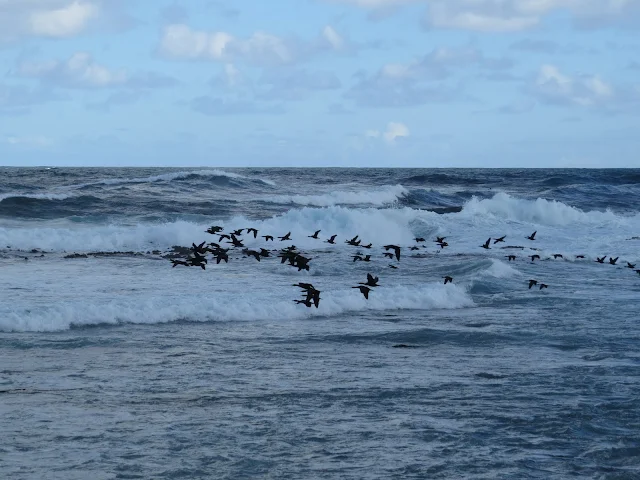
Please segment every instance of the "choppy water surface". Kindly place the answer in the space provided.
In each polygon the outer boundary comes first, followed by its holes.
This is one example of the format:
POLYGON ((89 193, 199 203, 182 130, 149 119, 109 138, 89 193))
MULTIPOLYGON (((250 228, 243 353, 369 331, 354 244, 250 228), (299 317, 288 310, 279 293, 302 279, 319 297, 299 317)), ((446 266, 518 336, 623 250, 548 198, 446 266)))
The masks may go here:
POLYGON ((122 169, 2 168, 0 178, 0 473, 11 479, 216 478, 616 478, 640 479, 640 315, 640 275, 626 264, 640 264, 640 170, 170 169, 122 169), (247 247, 276 250, 293 244, 312 259, 308 273, 280 263, 276 252, 258 262, 232 249, 229 264, 209 262, 207 269, 172 267, 167 256, 175 247, 219 239, 204 232, 213 224, 226 230, 256 226, 259 237, 241 235, 247 247), (319 308, 296 305, 297 282, 310 282, 322 292, 319 308), (353 286, 365 281, 368 271, 381 279, 367 300, 353 286), (386 243, 402 245, 401 261, 382 257, 386 243), (374 246, 369 250, 344 244, 355 235, 374 246), (266 242, 260 235, 281 236, 291 231, 292 242, 266 242), (506 241, 483 250, 481 243, 504 235, 506 241), (528 288, 529 278, 548 284, 549 289, 528 288), (357 252, 371 255, 371 262, 352 262, 357 252), (432 240, 443 235, 450 246, 442 249, 432 240), (452 275, 454 284, 443 285, 443 276, 452 275), (336 233, 336 246, 323 242, 336 233), (320 228, 319 240, 307 238, 320 228), (524 238, 537 230, 535 242, 524 238), (534 263, 526 255, 541 255, 534 263))

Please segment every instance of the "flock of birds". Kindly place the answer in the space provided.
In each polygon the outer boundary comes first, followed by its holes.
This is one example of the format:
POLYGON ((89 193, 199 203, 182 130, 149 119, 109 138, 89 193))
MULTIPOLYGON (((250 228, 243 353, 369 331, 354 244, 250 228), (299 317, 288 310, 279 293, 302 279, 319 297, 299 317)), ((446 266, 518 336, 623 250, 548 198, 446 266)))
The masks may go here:
MULTIPOLYGON (((258 232, 257 228, 237 229, 223 234, 223 227, 215 225, 207 229, 206 233, 219 236, 218 242, 203 242, 198 245, 192 243, 189 256, 183 259, 170 258, 174 268, 179 265, 190 267, 199 267, 205 270, 208 263, 206 256, 209 252, 218 265, 221 261, 228 263, 230 249, 236 249, 241 248, 241 253, 246 257, 252 257, 259 262, 262 258, 271 257, 272 252, 277 252, 282 264, 286 262, 300 271, 304 270, 309 271, 309 263, 312 259, 302 254, 294 244, 279 250, 270 250, 263 248, 256 250, 247 248, 240 237, 246 229, 246 235, 253 235, 254 239, 258 237, 258 232), (224 239, 231 248, 224 248, 220 244, 224 239)), ((301 288, 304 297, 292 301, 310 308, 314 306, 318 308, 320 301, 320 291, 310 283, 301 282, 292 285, 301 288)), ((360 282, 351 288, 358 289, 367 300, 372 289, 378 286, 379 278, 367 273, 367 282, 360 282)), ((400 260, 402 247, 394 244, 382 245, 384 258, 400 260)), ((357 234, 354 238, 345 240, 346 244, 360 248, 370 249, 374 246, 370 243, 364 245, 357 234)), ((496 238, 489 237, 480 247, 489 250, 492 244, 504 243, 506 235, 496 238)), ((274 241, 276 237, 281 242, 292 241, 291 231, 282 236, 262 235, 265 241, 274 241)), ((536 279, 529 279, 527 288, 538 286, 540 290, 550 288, 548 284, 540 282, 536 279)), ((364 255, 359 252, 352 256, 353 261, 371 262, 371 254, 364 255)), ((449 246, 445 237, 438 237, 433 241, 439 246, 441 250, 449 246)), ((410 250, 419 250, 418 244, 427 241, 422 237, 415 237, 416 244, 406 248, 410 250)), ((337 233, 323 241, 329 244, 336 244, 337 233)), ((322 230, 318 230, 307 237, 320 241, 319 235, 322 230)), ((443 277, 445 285, 453 282, 453 277, 449 275, 443 277)), ((536 241, 537 230, 525 238, 531 241, 536 241)), ((635 269, 636 265, 628 262, 626 267, 632 269, 640 275, 640 269, 635 269)), ((616 265, 619 257, 610 257, 608 264, 616 265)), ((540 255, 534 254, 528 257, 533 262, 541 259, 540 255)), ((513 254, 505 255, 509 262, 516 260, 517 256, 513 254)), ((595 262, 604 264, 607 256, 596 258, 595 262)), ((554 259, 564 258, 562 254, 553 254, 554 259)), ((575 259, 584 259, 585 255, 577 255, 575 259)), ((397 269, 397 265, 389 264, 390 268, 397 269)), ((505 248, 525 248, 519 247, 504 247, 505 248)))

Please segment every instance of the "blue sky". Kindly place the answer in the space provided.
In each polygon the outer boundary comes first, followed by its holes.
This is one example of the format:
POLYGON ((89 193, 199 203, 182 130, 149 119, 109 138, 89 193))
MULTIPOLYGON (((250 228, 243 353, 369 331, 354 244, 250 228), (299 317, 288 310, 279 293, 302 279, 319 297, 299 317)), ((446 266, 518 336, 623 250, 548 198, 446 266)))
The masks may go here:
POLYGON ((0 165, 259 166, 520 167, 640 167, 640 0, 18 0, 0 1, 0 165))

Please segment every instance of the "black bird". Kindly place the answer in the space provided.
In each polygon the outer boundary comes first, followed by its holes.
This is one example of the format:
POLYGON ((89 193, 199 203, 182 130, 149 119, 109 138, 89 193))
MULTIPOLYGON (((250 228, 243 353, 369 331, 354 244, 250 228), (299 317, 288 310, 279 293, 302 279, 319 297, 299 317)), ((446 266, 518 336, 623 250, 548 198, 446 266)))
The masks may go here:
POLYGON ((535 241, 535 236, 537 232, 538 231, 534 231, 531 235, 526 237, 528 239, 533 241, 534 239, 535 241))
POLYGON ((517 258, 516 257, 515 255, 509 255, 505 257, 508 258, 508 261, 513 261, 517 258))
POLYGON ((290 238, 291 232, 288 232, 287 234, 281 237, 277 237, 282 241, 291 240, 290 238))
POLYGON ((263 249, 265 248, 260 248, 260 256, 265 257, 269 257, 270 255, 270 254, 269 250, 263 249))
POLYGON ((409 250, 413 251, 421 249, 417 246, 412 246, 408 248, 410 249, 409 250))
POLYGON ((544 288, 548 288, 548 285, 543 283, 541 285, 540 283, 540 288, 538 289, 542 290, 544 288))
POLYGON ((311 238, 318 239, 318 234, 319 234, 321 230, 317 230, 313 235, 308 236, 308 238, 311 238))
POLYGON ((253 256, 259 263, 260 261, 261 254, 259 252, 252 250, 247 249, 243 249, 242 253, 247 256, 253 256))
POLYGON ((435 241, 433 242, 439 243, 443 243, 444 241, 447 237, 441 237, 437 236, 435 241))
POLYGON ((358 254, 353 257, 353 262, 357 261, 358 260, 366 262, 369 262, 370 260, 371 255, 367 255, 364 257, 362 257, 362 256, 358 254))
POLYGON ((368 296, 371 289, 369 287, 362 285, 358 286, 355 286, 350 288, 355 288, 360 290, 360 292, 364 295, 365 299, 369 300, 368 299, 368 296))
POLYGON ((540 260, 540 256, 537 254, 535 254, 530 256, 532 262, 533 262, 537 259, 540 260))
POLYGON ((424 242, 425 242, 425 239, 421 237, 416 237, 415 240, 417 243, 424 242))
POLYGON ((361 248, 370 249, 372 248, 372 243, 367 244, 369 245, 360 245, 361 248))
POLYGON ((379 286, 378 283, 379 280, 377 276, 373 277, 370 273, 367 273, 367 281, 366 283, 362 282, 359 282, 360 285, 364 285, 370 287, 374 287, 379 286))
POLYGON ((185 261, 173 259, 171 259, 172 265, 173 263, 172 268, 174 268, 178 265, 183 265, 189 267, 191 266, 191 264, 185 261))
POLYGON ((619 257, 611 258, 610 256, 609 261, 609 263, 612 265, 616 265, 616 263, 619 257))
POLYGON ((329 239, 325 241, 326 243, 335 244, 335 237, 336 239, 337 235, 332 235, 329 239))
POLYGON ((227 253, 223 251, 220 251, 215 254, 216 264, 218 264, 223 260, 226 262, 224 263, 228 263, 229 258, 227 253))
POLYGON ((384 256, 388 258, 393 258, 394 256, 394 254, 390 252, 387 252, 383 253, 384 256))
POLYGON ((446 285, 448 283, 453 282, 453 278, 450 276, 445 276, 444 279, 444 284, 446 285))
POLYGON ((202 242, 201 244, 197 245, 194 243, 192 243, 192 250, 197 253, 202 254, 206 254, 207 250, 204 247, 206 243, 207 242, 202 242))
POLYGON ((494 244, 496 244, 500 242, 504 242, 504 240, 506 236, 507 235, 494 239, 494 244))
POLYGON ((230 240, 231 239, 230 235, 226 234, 221 234, 223 235, 220 235, 218 242, 221 242, 224 238, 225 240, 225 238, 230 240))
POLYGON ((444 242, 439 242, 438 244, 441 248, 442 249, 443 249, 449 245, 448 243, 443 241, 444 242))
POLYGON ((233 231, 233 235, 239 236, 241 235, 243 230, 245 229, 242 228, 240 229, 236 229, 238 230, 233 231))
POLYGON ((236 237, 233 233, 229 236, 231 236, 231 242, 234 246, 235 247, 242 247, 244 246, 243 242, 236 237))
POLYGON ((553 254, 554 259, 560 258, 564 258, 562 254, 553 254))
POLYGON ((388 250, 393 249, 397 260, 399 261, 400 259, 401 247, 396 245, 385 245, 383 248, 388 251, 388 250))
POLYGON ((358 240, 358 235, 356 235, 356 236, 349 240, 346 240, 345 243, 346 243, 353 246, 359 246, 361 240, 358 240))
POLYGON ((578 255, 577 254, 576 259, 583 259, 586 257, 583 255, 578 255))
POLYGON ((206 233, 215 234, 223 230, 223 228, 219 226, 211 226, 210 228, 206 230, 206 233))
POLYGON ((627 262, 627 268, 634 269, 636 265, 637 264, 632 264, 629 262, 627 262))
POLYGON ((533 288, 531 287, 538 284, 537 280, 529 280, 529 289, 533 288))
POLYGON ((314 286, 310 283, 305 283, 299 282, 301 283, 293 284, 293 286, 297 286, 306 291, 313 290, 315 290, 314 286))
POLYGON ((482 245, 481 246, 481 247, 486 249, 490 249, 489 244, 490 246, 491 238, 490 238, 482 245))
POLYGON ((320 299, 320 291, 314 288, 313 284, 307 283, 300 283, 292 285, 299 287, 306 292, 306 300, 293 300, 299 304, 303 304, 310 308, 312 304, 312 300, 316 308, 318 308, 320 299))
POLYGON ((274 237, 270 235, 265 235, 261 237, 266 239, 264 240, 266 241, 273 241, 274 239, 274 237))
POLYGON ((387 265, 389 266, 389 268, 395 269, 399 268, 396 266, 391 264, 387 265))
POLYGON ((252 228, 247 228, 247 234, 253 232, 254 238, 257 238, 258 231, 257 229, 250 227, 252 228))
POLYGON ((596 262, 599 263, 603 264, 605 259, 606 259, 606 255, 600 258, 596 257, 596 262))

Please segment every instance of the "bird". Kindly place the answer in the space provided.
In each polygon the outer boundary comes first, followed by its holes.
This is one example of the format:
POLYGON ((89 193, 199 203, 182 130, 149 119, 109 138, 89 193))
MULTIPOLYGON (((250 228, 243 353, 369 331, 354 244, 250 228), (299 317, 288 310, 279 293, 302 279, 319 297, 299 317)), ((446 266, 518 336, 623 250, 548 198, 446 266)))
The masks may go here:
POLYGON ((500 242, 504 242, 504 240, 506 236, 505 234, 504 236, 494 239, 494 244, 496 244, 500 242))
POLYGON ((490 246, 491 238, 490 238, 482 245, 481 246, 481 247, 486 249, 490 249, 489 244, 490 246))
POLYGON ((332 235, 329 239, 325 241, 326 243, 335 244, 335 237, 336 239, 337 235, 332 235))
POLYGON ((451 283, 453 282, 453 278, 450 276, 445 276, 444 279, 444 284, 446 285, 447 283, 451 283))
POLYGON ((416 237, 415 240, 417 243, 424 242, 425 242, 425 239, 421 237, 416 237))
POLYGON ((515 255, 507 255, 506 258, 508 258, 508 261, 513 261, 517 258, 516 257, 515 255))
POLYGON ((388 251, 388 250, 393 249, 397 260, 399 261, 400 260, 401 248, 400 246, 394 245, 385 245, 383 248, 388 251))
POLYGON ((253 256, 259 263, 261 255, 260 252, 254 251, 255 250, 250 250, 245 248, 242 252, 247 256, 253 256))
POLYGON ((281 241, 291 240, 290 239, 291 232, 288 232, 287 234, 281 237, 278 237, 280 240, 281 241))
POLYGON ((254 238, 257 238, 258 230, 254 228, 250 227, 252 228, 247 228, 247 234, 250 234, 248 233, 253 232, 254 238))
POLYGON ((398 267, 392 264, 389 264, 388 267, 393 269, 397 269, 398 267))
POLYGON ((534 239, 535 241, 535 236, 537 232, 538 231, 534 231, 531 235, 526 237, 528 239, 533 241, 534 239))
POLYGON ((627 262, 627 268, 634 269, 636 265, 637 264, 632 264, 629 262, 627 262))
POLYGON ((383 255, 388 258, 392 258, 394 257, 394 253, 390 252, 384 252, 383 255))
POLYGON ((378 276, 374 277, 369 273, 367 273, 367 283, 359 282, 360 285, 364 285, 370 287, 374 287, 379 286, 378 283, 379 279, 378 276))
POLYGON ((596 257, 596 258, 595 262, 603 264, 605 259, 606 259, 606 255, 600 258, 596 257))
POLYGON ((612 265, 616 265, 616 263, 619 257, 611 258, 610 256, 609 261, 609 263, 612 265))
POLYGON ((538 284, 537 280, 529 280, 529 289, 533 288, 531 287, 538 284))
POLYGON ((540 255, 536 254, 530 256, 532 262, 533 262, 537 259, 540 260, 540 255))
POLYGON ((369 245, 360 245, 361 248, 370 249, 372 248, 372 243, 367 244, 369 245))
POLYGON ((355 288, 360 290, 360 292, 364 295, 365 299, 369 300, 368 299, 368 296, 371 289, 369 287, 362 285, 358 285, 360 286, 355 286, 350 288, 355 288))
POLYGON ((434 242, 439 243, 443 243, 444 241, 447 237, 441 237, 437 236, 436 239, 435 241, 434 239, 434 242))
POLYGON ((359 246, 361 240, 356 240, 358 239, 358 235, 356 235, 356 236, 349 240, 346 240, 345 243, 346 243, 353 246, 359 246))
POLYGON ((355 255, 353 258, 353 262, 357 261, 358 260, 366 262, 369 262, 370 260, 371 255, 367 255, 364 257, 363 257, 359 255, 355 255))
POLYGON ((236 229, 238 230, 233 231, 233 235, 239 236, 241 235, 243 230, 245 229, 242 228, 240 229, 236 229))
POLYGON ((309 235, 308 238, 311 238, 318 239, 318 234, 319 234, 321 230, 317 230, 313 235, 309 235))
POLYGON ((223 228, 219 226, 211 226, 210 228, 206 230, 206 233, 215 234, 223 230, 223 228))
POLYGON ((544 288, 548 288, 548 285, 543 283, 542 282, 539 286, 540 288, 538 289, 542 290, 544 288))
POLYGON ((191 266, 190 263, 181 260, 171 259, 170 261, 173 263, 172 268, 174 268, 178 265, 183 265, 188 267, 191 266))
POLYGON ((448 243, 443 241, 444 242, 438 242, 438 244, 441 248, 442 249, 443 249, 449 245, 448 243))
POLYGON ((560 258, 564 258, 562 254, 553 254, 554 259, 560 258))
POLYGON ((264 240, 266 241, 273 241, 274 239, 274 237, 270 235, 265 235, 261 237, 266 239, 264 240))

